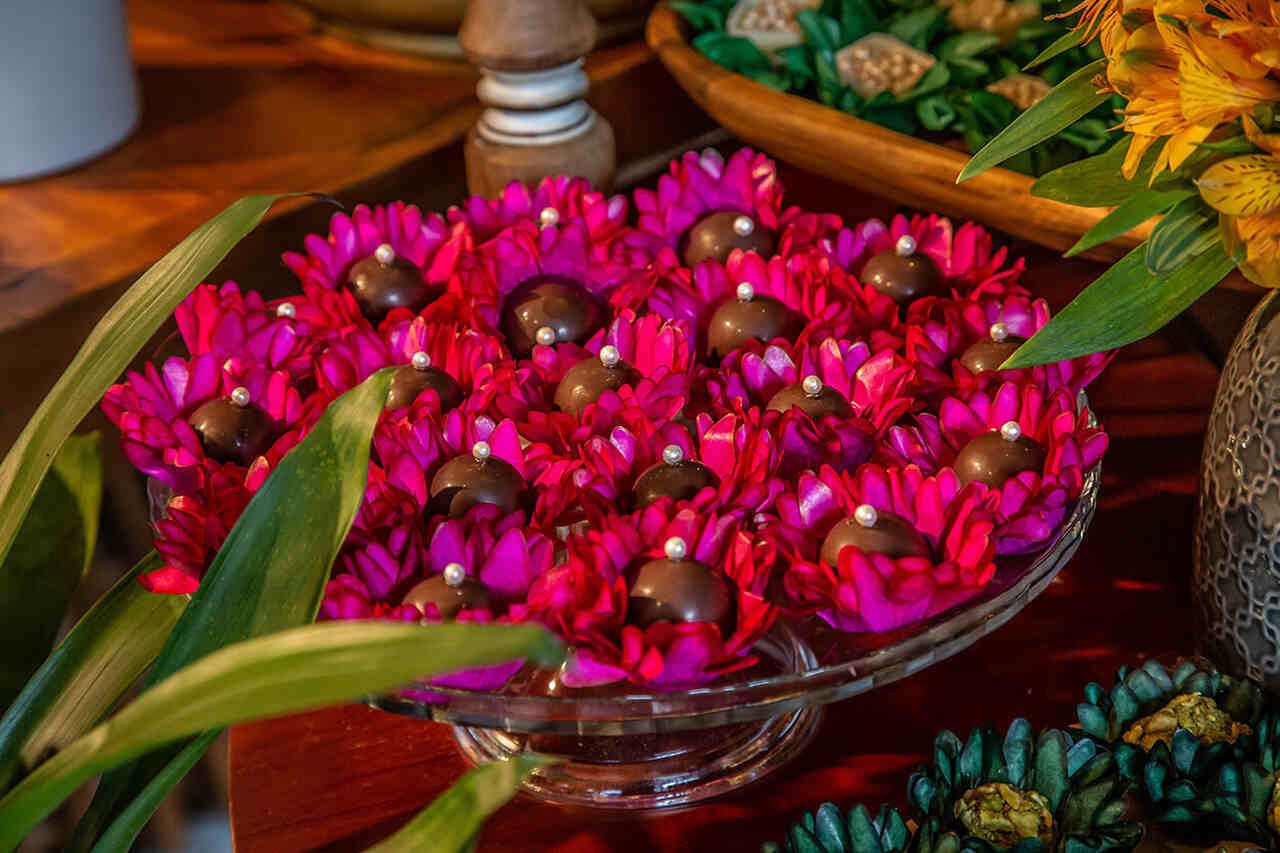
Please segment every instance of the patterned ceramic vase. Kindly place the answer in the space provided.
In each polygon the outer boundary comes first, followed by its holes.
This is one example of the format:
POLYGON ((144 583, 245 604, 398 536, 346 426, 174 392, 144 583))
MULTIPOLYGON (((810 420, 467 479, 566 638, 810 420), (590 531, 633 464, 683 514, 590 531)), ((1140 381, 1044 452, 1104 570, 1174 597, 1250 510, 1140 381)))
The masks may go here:
POLYGON ((1228 672, 1255 678, 1280 693, 1280 299, 1274 291, 1258 304, 1238 335, 1222 371, 1204 445, 1195 551, 1194 596, 1197 640, 1200 651, 1228 672))

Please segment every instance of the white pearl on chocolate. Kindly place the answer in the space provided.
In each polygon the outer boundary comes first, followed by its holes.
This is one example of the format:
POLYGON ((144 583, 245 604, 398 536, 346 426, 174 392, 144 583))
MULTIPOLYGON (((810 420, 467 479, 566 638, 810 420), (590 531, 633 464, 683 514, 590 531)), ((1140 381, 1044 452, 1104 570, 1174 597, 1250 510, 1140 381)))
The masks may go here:
POLYGON ((679 537, 671 537, 664 543, 664 552, 669 559, 677 561, 684 559, 687 553, 687 544, 685 540, 679 537))
POLYGON ((620 362, 621 358, 620 352, 616 346, 612 345, 605 345, 600 349, 599 356, 601 363, 608 368, 613 368, 620 362))
POLYGON ((291 303, 285 302, 277 306, 276 313, 278 317, 291 318, 295 317, 296 313, 296 307, 291 303))
POLYGON ((542 326, 535 332, 535 340, 538 345, 545 346, 551 346, 556 343, 557 337, 555 330, 550 326, 542 326))
POLYGON ((484 441, 478 441, 473 444, 472 450, 472 454, 475 459, 482 462, 490 458, 492 454, 490 445, 484 441))
POLYGON ((1011 420, 1003 424, 1000 429, 1001 436, 1007 441, 1014 442, 1018 440, 1022 435, 1022 431, 1019 424, 1015 421, 1011 420))
POLYGON ((460 587, 466 578, 466 573, 465 569, 460 563, 452 562, 445 566, 442 573, 445 583, 451 587, 460 587))
POLYGON ((898 240, 894 249, 899 256, 907 257, 915 254, 917 247, 917 241, 911 234, 904 234, 898 240))
POLYGON ((741 237, 748 237, 755 231, 755 222, 748 216, 742 215, 737 217, 733 221, 732 226, 734 233, 741 237))
POLYGON ((242 385, 232 390, 230 397, 231 401, 236 405, 242 407, 248 406, 251 401, 251 395, 248 389, 242 385))
POLYGON ((678 445, 672 444, 665 446, 662 453, 662 457, 665 463, 669 465, 675 465, 683 461, 684 455, 683 451, 678 445))
POLYGON ((411 362, 413 367, 418 370, 425 370, 431 366, 431 360, 429 355, 424 351, 417 351, 412 355, 411 362))
POLYGON ((743 302, 749 302, 754 299, 755 293, 753 285, 747 282, 742 282, 737 285, 736 292, 737 299, 743 302))
POLYGON ((854 516, 855 521, 862 526, 869 528, 874 526, 878 519, 878 514, 875 508, 869 504, 861 504, 855 509, 854 516))
POLYGON ((814 375, 809 375, 804 378, 802 382, 802 389, 807 396, 815 398, 819 397, 822 393, 823 389, 823 384, 818 376, 814 375))
POLYGON ((393 247, 387 243, 382 243, 375 249, 374 256, 377 261, 384 266, 389 266, 395 261, 396 255, 393 247))
POLYGON ((539 222, 543 227, 554 226, 559 222, 559 212, 553 207, 548 206, 541 210, 539 216, 539 222))
POLYGON ((1009 334, 1007 326, 1003 323, 998 322, 991 325, 989 332, 990 339, 995 342, 1003 342, 1008 338, 1009 334))

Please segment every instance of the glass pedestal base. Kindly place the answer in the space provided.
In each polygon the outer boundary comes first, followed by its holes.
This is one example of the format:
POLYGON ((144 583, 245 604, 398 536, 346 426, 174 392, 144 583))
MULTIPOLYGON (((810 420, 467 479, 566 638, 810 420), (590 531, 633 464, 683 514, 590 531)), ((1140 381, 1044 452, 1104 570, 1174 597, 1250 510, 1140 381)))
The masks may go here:
POLYGON ((735 790, 784 766, 810 742, 822 718, 822 708, 815 706, 759 721, 693 731, 615 736, 591 736, 520 734, 495 729, 454 726, 454 733, 463 754, 474 764, 506 759, 526 750, 555 756, 562 762, 539 770, 524 785, 524 790, 537 798, 559 804, 623 810, 655 809, 689 805, 735 790))

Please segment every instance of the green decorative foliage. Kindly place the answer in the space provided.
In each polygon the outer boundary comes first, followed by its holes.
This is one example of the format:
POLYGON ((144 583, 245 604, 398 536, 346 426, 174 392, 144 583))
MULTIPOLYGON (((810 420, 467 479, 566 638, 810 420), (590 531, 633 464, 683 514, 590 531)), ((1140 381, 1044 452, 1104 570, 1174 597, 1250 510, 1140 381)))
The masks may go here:
POLYGON ((1065 165, 1041 177, 1032 185, 1031 194, 1069 204, 1086 207, 1113 206, 1122 204, 1135 195, 1148 189, 1148 178, 1163 145, 1163 141, 1152 146, 1145 154, 1133 179, 1125 179, 1120 172, 1129 144, 1128 138, 1122 138, 1103 153, 1065 165))
POLYGON ((1015 352, 1002 368, 1018 368, 1062 360, 1118 347, 1139 339, 1159 329, 1227 275, 1235 265, 1216 243, 1167 276, 1152 275, 1146 268, 1147 243, 1143 243, 1111 267, 1015 352))
POLYGON ((1072 30, 1062 34, 1039 54, 1024 66, 1024 70, 1030 71, 1041 66, 1068 51, 1079 46, 1081 37, 1079 31, 1072 30))
POLYGON ((1146 270, 1153 275, 1166 275, 1175 271, 1212 247, 1220 245, 1217 213, 1200 199, 1198 195, 1191 195, 1180 202, 1161 218, 1152 232, 1147 245, 1146 270))
MULTIPOLYGON (((313 622, 333 562, 355 516, 365 491, 372 432, 384 404, 393 371, 388 367, 331 403, 309 434, 285 456, 255 494, 233 528, 158 657, 145 685, 151 688, 182 667, 228 644, 313 622)), ((153 776, 173 760, 175 750, 167 750, 105 776, 73 840, 72 850, 87 850, 118 809, 150 783, 153 776)))
MULTIPOLYGON (((183 299, 247 233, 259 223, 278 195, 257 195, 238 200, 197 229, 144 273, 99 321, 66 370, 29 421, 0 466, 0 566, 4 563, 21 523, 50 464, 73 429, 95 407, 108 387, 122 374, 134 356, 183 299)), ((2 585, 9 583, 5 574, 2 585)))
POLYGON ((187 604, 189 596, 152 594, 142 587, 136 576, 159 569, 164 561, 153 551, 111 588, 68 633, 0 719, 0 792, 51 752, 61 749, 98 723, 152 663, 187 604))
POLYGON ((72 595, 90 563, 96 541, 102 486, 98 434, 68 438, 46 473, 0 572, 0 624, 3 628, 3 654, 0 658, 0 708, 8 707, 51 650, 72 595))
POLYGON ((844 814, 834 803, 822 803, 813 813, 805 813, 798 822, 789 828, 782 843, 771 842, 763 844, 760 853, 881 853, 907 850, 912 836, 906 822, 897 810, 887 805, 882 806, 874 819, 865 806, 859 804, 844 814))
POLYGON ((1154 216, 1164 213, 1176 204, 1190 198, 1197 193, 1193 186, 1169 190, 1145 190, 1130 197, 1112 211, 1081 237, 1079 241, 1066 252, 1065 256, 1072 257, 1109 241, 1126 233, 1154 216))
POLYGON ((391 837, 369 849, 368 853, 457 853, 471 849, 476 842, 484 820, 514 796, 523 781, 540 768, 551 762, 550 758, 537 755, 520 755, 510 760, 479 767, 469 772, 400 830, 391 837))
POLYGON ((1097 93, 1093 78, 1103 70, 1105 62, 1099 58, 1072 74, 1037 103, 1021 114, 971 158, 959 175, 957 182, 966 181, 1050 139, 1109 101, 1109 95, 1097 93))
POLYGON ((552 666, 563 658, 563 645, 539 625, 416 625, 370 620, 312 625, 249 640, 215 651, 164 679, 112 717, 43 764, 0 800, 0 851, 13 850, 29 830, 81 784, 93 776, 154 747, 246 719, 314 708, 399 685, 415 678, 521 658, 552 666))
POLYGON ((957 815, 957 805, 985 786, 1010 786, 1018 796, 1033 803, 1037 797, 1053 820, 1049 831, 1057 847, 1081 851, 1106 851, 1134 844, 1141 835, 1140 827, 1130 818, 1122 802, 1126 786, 1111 755, 1088 739, 1075 740, 1069 732, 1049 729, 1036 738, 1027 720, 1015 720, 1003 737, 991 728, 976 729, 964 743, 950 731, 941 732, 935 742, 933 765, 919 768, 909 780, 908 793, 914 815, 922 827, 929 827, 912 849, 927 853, 956 850, 983 853, 1009 848, 1024 853, 1039 853, 1050 848, 1038 837, 1026 837, 1009 847, 999 847, 987 838, 975 836, 957 815))
MULTIPOLYGON (((1034 21, 1024 24, 1010 43, 992 34, 956 30, 948 24, 946 9, 918 0, 826 0, 817 8, 802 9, 795 16, 805 42, 767 55, 747 39, 726 34, 726 20, 734 4, 731 0, 676 1, 670 5, 690 23, 692 45, 714 62, 771 88, 807 97, 835 109, 911 136, 925 131, 963 138, 971 151, 977 151, 1017 117, 1020 109, 1005 97, 986 91, 986 87, 1019 71, 1030 62, 1039 62, 1039 75, 1052 85, 1101 55, 1096 45, 1081 47, 1076 38, 1057 22, 1034 21), (886 91, 870 99, 860 97, 839 79, 834 54, 855 41, 873 32, 889 33, 938 60, 912 90, 898 97, 886 91)), ((1116 136, 1109 129, 1113 121, 1106 104, 1083 114, 1058 139, 1036 146, 1008 165, 1038 175, 1106 147, 1116 136)))

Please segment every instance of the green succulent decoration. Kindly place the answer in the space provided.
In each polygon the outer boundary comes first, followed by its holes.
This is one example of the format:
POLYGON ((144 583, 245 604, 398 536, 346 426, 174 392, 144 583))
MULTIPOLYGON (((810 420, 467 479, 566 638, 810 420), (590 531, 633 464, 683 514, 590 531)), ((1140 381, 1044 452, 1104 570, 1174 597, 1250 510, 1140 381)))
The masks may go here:
POLYGON ((907 850, 913 837, 904 819, 897 810, 887 805, 882 806, 874 818, 865 806, 859 804, 845 814, 833 803, 825 802, 813 812, 804 814, 800 821, 790 827, 783 843, 769 842, 761 846, 761 853, 861 853, 893 853, 907 850))
MULTIPOLYGON (((979 149, 1024 111, 1028 91, 1054 85, 1101 56, 1099 45, 1061 49, 1067 27, 1040 17, 1069 8, 1073 3, 1013 4, 1035 10, 999 32, 985 31, 972 22, 956 25, 949 4, 923 0, 825 0, 814 8, 802 8, 795 17, 804 41, 775 49, 763 48, 750 38, 731 32, 735 0, 676 0, 670 4, 690 23, 693 46, 714 62, 772 88, 816 100, 830 107, 908 135, 932 134, 937 138, 961 139, 971 154, 979 149), (889 89, 869 98, 861 96, 841 78, 839 52, 871 33, 887 33, 934 62, 910 89, 897 95, 889 89), (1030 78, 1022 70, 1043 54, 1050 57, 1030 78)), ((1004 164, 1009 168, 1037 176, 1108 147, 1118 137, 1112 129, 1115 105, 1108 101, 1077 121, 1051 141, 1037 146, 1004 164)))
POLYGON ((917 839, 919 853, 956 850, 983 853, 999 850, 1015 850, 1021 853, 1058 850, 1073 853, 1130 849, 1141 836, 1141 827, 1129 817, 1125 782, 1119 774, 1112 754, 1088 738, 1075 739, 1068 731, 1050 729, 1036 737, 1028 721, 1016 719, 1003 736, 991 727, 976 729, 965 743, 948 730, 939 734, 934 745, 933 765, 919 768, 910 779, 908 791, 911 806, 922 826, 932 819, 940 830, 928 846, 917 839))
POLYGON ((1266 699, 1255 683, 1230 677, 1203 663, 1183 662, 1170 671, 1157 661, 1149 661, 1139 668, 1122 668, 1117 674, 1115 686, 1109 691, 1094 683, 1086 686, 1086 701, 1077 707, 1082 729, 1091 737, 1112 747, 1120 774, 1132 782, 1148 820, 1176 830, 1180 836, 1207 841, 1234 839, 1272 846, 1278 839, 1268 819, 1275 788, 1277 718, 1264 714, 1266 699))

